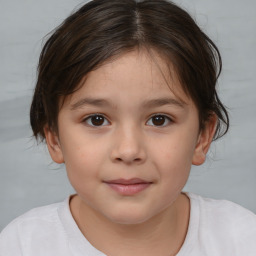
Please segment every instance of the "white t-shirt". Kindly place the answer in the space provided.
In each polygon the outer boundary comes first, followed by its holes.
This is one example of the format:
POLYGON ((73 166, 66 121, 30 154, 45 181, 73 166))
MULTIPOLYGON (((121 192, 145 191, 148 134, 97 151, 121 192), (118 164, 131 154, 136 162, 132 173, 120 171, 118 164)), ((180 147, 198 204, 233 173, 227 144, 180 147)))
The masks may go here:
MULTIPOLYGON (((224 200, 217 200, 205 198, 191 193, 186 193, 190 199, 191 208, 189 225, 187 235, 184 243, 177 256, 256 256, 256 215, 240 206, 231 202, 224 200)), ((0 256, 55 256, 59 255, 64 256, 102 256, 106 255, 99 251, 90 244, 82 234, 72 216, 69 207, 69 197, 63 202, 54 204, 34 209, 19 217, 12 222, 4 229, 0 235, 0 256)))

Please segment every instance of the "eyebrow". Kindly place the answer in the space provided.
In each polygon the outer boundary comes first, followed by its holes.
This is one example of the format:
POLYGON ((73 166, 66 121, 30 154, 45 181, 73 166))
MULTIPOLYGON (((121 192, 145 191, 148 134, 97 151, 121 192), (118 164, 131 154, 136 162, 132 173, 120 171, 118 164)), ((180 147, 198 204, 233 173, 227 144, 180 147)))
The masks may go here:
MULTIPOLYGON (((142 102, 141 107, 145 109, 150 108, 163 106, 168 105, 173 105, 182 108, 184 108, 186 104, 184 101, 178 100, 173 98, 165 97, 163 98, 161 98, 146 100, 142 102)), ((97 98, 84 98, 71 105, 71 110, 75 110, 83 107, 89 105, 99 107, 117 108, 112 104, 112 103, 105 99, 97 98)))

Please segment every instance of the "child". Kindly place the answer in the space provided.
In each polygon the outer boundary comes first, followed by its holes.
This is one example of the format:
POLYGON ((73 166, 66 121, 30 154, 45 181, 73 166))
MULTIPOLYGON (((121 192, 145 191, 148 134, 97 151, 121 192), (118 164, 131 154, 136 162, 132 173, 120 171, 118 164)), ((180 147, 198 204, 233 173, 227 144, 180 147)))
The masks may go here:
POLYGON ((162 0, 149 0, 137 2, 133 0, 94 0, 86 4, 63 22, 47 41, 40 56, 37 82, 31 108, 31 124, 35 137, 46 141, 50 155, 57 164, 65 163, 69 179, 76 192, 63 202, 34 209, 15 220, 4 229, 0 236, 0 256, 42 256, 98 255, 121 256, 219 255, 245 256, 256 255, 256 216, 251 212, 231 202, 203 198, 199 195, 181 192, 188 178, 191 165, 201 165, 204 161, 212 140, 220 137, 227 132, 229 124, 228 114, 218 97, 215 86, 221 69, 221 58, 217 47, 199 28, 188 14, 173 3, 162 0))

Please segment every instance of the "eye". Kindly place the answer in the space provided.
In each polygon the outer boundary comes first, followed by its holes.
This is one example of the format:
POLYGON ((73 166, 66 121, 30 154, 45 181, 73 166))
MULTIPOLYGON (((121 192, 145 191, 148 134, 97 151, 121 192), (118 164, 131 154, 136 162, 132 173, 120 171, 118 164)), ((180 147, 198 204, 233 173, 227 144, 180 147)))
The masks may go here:
POLYGON ((158 126, 163 127, 168 125, 168 124, 173 122, 171 118, 165 115, 159 114, 153 116, 149 119, 151 120, 152 118, 151 124, 152 122, 154 126, 158 126))
MULTIPOLYGON (((95 114, 87 117, 82 121, 92 127, 99 127, 108 125, 109 123, 105 117, 103 115, 99 114, 95 114)), ((151 125, 155 126, 164 127, 168 125, 168 124, 173 122, 171 118, 165 115, 162 114, 158 114, 151 117, 150 120, 152 119, 150 126, 151 125)), ((151 122, 149 121, 148 121, 147 124, 151 122)))
MULTIPOLYGON (((93 114, 95 115, 91 115, 85 118, 83 121, 84 122, 89 125, 95 127, 105 126, 106 125, 106 122, 103 121, 107 119, 102 115, 98 114, 93 114), (105 125, 102 124, 104 124, 105 122, 105 125)), ((109 122, 107 121, 108 124, 109 122)))

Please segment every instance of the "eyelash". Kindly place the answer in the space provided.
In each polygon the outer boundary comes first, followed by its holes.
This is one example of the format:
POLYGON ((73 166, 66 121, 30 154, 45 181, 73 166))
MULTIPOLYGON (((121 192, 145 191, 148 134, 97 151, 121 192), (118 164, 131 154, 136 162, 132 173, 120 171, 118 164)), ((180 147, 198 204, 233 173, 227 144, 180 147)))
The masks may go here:
MULTIPOLYGON (((98 117, 96 116, 100 117, 104 117, 102 118, 107 119, 103 114, 97 113, 96 114, 90 115, 84 118, 82 122, 85 123, 87 123, 87 120, 91 119, 89 118, 98 117)), ((150 119, 155 117, 158 116, 159 116, 163 117, 168 120, 169 124, 172 123, 173 123, 172 117, 171 119, 170 117, 166 115, 161 113, 158 113, 153 115, 149 118, 150 121, 150 119)), ((98 128, 104 126, 106 125, 101 125, 97 126, 95 125, 91 125, 89 124, 90 127, 94 127, 98 128)), ((168 124, 166 125, 154 126, 157 127, 164 127, 168 126, 168 124)))

